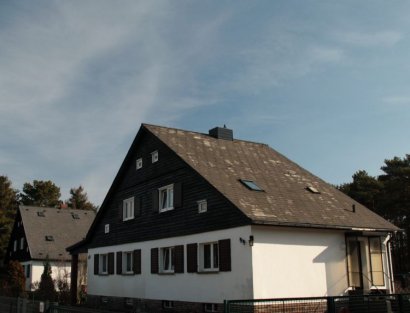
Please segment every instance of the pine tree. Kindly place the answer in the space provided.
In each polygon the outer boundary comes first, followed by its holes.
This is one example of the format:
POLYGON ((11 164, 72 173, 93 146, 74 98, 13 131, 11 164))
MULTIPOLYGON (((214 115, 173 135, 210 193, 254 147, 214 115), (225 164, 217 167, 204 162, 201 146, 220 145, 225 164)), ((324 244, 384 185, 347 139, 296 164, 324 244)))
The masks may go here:
POLYGON ((56 297, 56 291, 53 279, 52 280, 51 273, 52 273, 50 264, 49 260, 47 255, 47 257, 44 263, 44 268, 39 285, 39 289, 37 290, 37 294, 40 299, 45 300, 54 301, 56 297))
POLYGON ((15 261, 10 261, 7 267, 6 288, 8 291, 8 295, 15 297, 21 296, 24 292, 25 290, 25 275, 24 270, 22 266, 19 262, 14 260, 15 261))
POLYGON ((88 200, 88 196, 83 187, 81 185, 77 188, 72 188, 70 189, 70 193, 71 197, 67 200, 68 206, 74 209, 85 210, 92 210, 96 211, 97 207, 88 200))
POLYGON ((42 206, 47 207, 55 207, 59 205, 61 201, 60 200, 61 193, 60 192, 60 188, 55 185, 52 181, 44 181, 34 180, 32 184, 30 183, 25 183, 23 187, 23 193, 20 194, 21 198, 21 202, 26 205, 42 206))
POLYGON ((12 188, 12 184, 7 176, 0 176, 0 263, 3 260, 8 243, 9 238, 14 221, 14 217, 17 211, 18 207, 18 191, 12 188))

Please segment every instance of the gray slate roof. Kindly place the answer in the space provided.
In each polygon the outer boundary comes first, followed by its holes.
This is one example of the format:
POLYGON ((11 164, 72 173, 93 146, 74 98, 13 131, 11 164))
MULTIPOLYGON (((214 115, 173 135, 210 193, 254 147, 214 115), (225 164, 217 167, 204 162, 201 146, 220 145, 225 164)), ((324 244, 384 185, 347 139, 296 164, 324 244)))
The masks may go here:
POLYGON ((328 228, 357 229, 355 228, 391 231, 400 230, 398 228, 316 176, 312 174, 265 144, 239 140, 232 141, 214 138, 206 134, 158 126, 143 124, 142 126, 157 137, 163 142, 218 190, 256 224, 328 228), (263 192, 250 190, 241 183, 239 179, 252 180, 264 190, 263 192), (319 194, 310 192, 306 187, 313 187, 318 190, 319 194), (351 209, 354 203, 356 212, 351 209))
POLYGON ((48 254, 49 260, 67 260, 72 259, 66 249, 67 247, 81 240, 85 237, 90 226, 95 217, 95 213, 90 211, 67 209, 60 209, 44 207, 20 206, 19 209, 21 215, 26 238, 30 253, 31 259, 45 259, 48 254), (54 241, 47 241, 45 236, 53 236, 54 241), (80 219, 74 219, 72 214, 77 214, 80 219), (44 212, 44 217, 39 216, 37 212, 44 212))

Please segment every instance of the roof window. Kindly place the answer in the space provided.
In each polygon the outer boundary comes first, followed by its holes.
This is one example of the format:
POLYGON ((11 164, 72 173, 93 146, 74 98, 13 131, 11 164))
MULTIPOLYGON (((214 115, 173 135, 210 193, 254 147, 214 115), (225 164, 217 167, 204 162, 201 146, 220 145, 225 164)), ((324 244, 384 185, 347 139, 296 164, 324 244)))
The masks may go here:
POLYGON ((310 186, 307 186, 306 189, 307 190, 311 192, 312 193, 316 194, 320 194, 320 191, 314 187, 310 186))
POLYGON ((45 217, 44 211, 38 211, 37 214, 39 217, 45 217))
POLYGON ((48 236, 45 236, 45 240, 48 241, 54 241, 54 237, 50 235, 46 235, 48 236))
POLYGON ((72 213, 72 218, 75 219, 80 219, 79 215, 76 213, 72 213))
POLYGON ((263 189, 258 186, 254 181, 250 180, 239 179, 241 180, 239 181, 249 189, 255 191, 263 191, 263 189))

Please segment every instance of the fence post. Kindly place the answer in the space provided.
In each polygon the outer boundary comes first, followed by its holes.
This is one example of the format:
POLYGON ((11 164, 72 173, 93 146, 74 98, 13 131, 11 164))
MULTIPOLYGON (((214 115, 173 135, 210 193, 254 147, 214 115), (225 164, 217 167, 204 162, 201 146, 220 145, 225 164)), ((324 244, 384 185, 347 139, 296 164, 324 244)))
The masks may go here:
POLYGON ((404 313, 404 309, 403 296, 402 294, 399 294, 397 295, 398 299, 399 309, 399 313, 404 313))
POLYGON ((229 307, 228 300, 224 300, 224 313, 229 313, 229 307))
POLYGON ((327 300, 327 313, 336 313, 335 310, 335 302, 333 297, 328 297, 326 298, 327 300))

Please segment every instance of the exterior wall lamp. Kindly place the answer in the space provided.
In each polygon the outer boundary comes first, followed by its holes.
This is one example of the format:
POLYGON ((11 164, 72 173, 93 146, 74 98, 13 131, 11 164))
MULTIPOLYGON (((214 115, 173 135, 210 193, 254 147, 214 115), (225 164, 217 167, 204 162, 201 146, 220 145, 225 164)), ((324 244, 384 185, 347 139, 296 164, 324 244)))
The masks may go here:
POLYGON ((249 242, 248 240, 249 246, 253 247, 252 246, 254 245, 254 236, 252 235, 249 236, 249 242))

